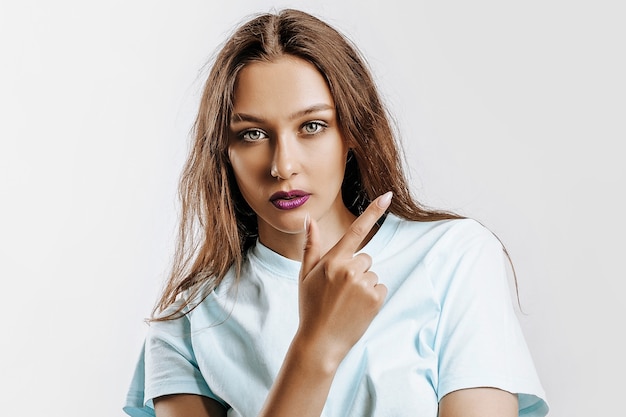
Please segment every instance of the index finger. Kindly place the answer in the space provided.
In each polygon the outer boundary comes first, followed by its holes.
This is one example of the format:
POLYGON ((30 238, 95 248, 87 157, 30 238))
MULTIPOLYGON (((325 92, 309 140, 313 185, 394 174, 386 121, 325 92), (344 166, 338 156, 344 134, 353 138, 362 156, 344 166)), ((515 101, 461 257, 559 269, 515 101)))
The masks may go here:
POLYGON ((380 217, 384 214, 385 211, 390 205, 393 193, 390 191, 373 200, 366 209, 351 225, 344 235, 330 251, 351 256, 357 251, 360 245, 367 236, 380 217))

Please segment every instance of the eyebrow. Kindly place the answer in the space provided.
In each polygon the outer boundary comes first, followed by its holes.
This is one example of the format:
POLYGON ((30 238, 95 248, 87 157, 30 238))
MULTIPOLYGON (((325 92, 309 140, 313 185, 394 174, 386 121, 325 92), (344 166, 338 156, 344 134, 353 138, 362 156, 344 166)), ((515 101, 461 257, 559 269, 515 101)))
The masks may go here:
MULTIPOLYGON (((322 103, 316 104, 294 113, 289 116, 289 120, 293 120, 307 115, 313 113, 323 111, 332 110, 335 108, 329 104, 322 103)), ((234 113, 231 117, 231 123, 244 122, 263 123, 265 120, 259 117, 252 115, 244 113, 234 113)))

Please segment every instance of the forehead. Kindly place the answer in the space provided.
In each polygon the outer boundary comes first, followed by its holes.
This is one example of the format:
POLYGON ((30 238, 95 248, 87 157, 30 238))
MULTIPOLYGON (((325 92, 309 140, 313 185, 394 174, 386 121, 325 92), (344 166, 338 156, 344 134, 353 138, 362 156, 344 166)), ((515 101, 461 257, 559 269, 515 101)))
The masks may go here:
POLYGON ((325 79, 313 64, 300 58, 289 56, 284 56, 270 62, 254 62, 246 65, 238 74, 234 94, 234 108, 236 112, 268 111, 277 110, 282 107, 286 112, 308 107, 313 104, 327 104, 334 107, 334 101, 325 79))

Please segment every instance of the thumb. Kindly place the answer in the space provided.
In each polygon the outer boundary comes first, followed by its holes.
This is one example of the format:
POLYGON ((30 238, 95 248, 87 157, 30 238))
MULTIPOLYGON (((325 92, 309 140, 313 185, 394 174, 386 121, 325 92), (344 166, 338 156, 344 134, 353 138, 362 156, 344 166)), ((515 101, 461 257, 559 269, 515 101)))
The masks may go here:
POLYGON ((300 273, 300 280, 303 280, 319 261, 320 259, 320 253, 319 230, 316 221, 307 214, 305 220, 305 243, 303 251, 302 263, 300 273))

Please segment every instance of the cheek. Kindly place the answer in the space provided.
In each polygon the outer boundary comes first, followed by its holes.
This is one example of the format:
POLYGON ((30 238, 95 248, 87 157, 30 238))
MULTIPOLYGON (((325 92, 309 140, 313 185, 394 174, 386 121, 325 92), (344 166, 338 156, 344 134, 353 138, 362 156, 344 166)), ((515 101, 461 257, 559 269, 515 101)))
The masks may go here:
POLYGON ((339 168, 344 168, 346 162, 349 149, 344 143, 341 137, 336 137, 323 143, 319 147, 315 147, 306 154, 310 156, 310 162, 314 162, 315 165, 325 167, 325 171, 333 171, 339 168))
POLYGON ((341 146, 340 148, 335 150, 332 155, 327 158, 325 162, 328 169, 334 171, 335 175, 339 172, 342 179, 345 171, 347 158, 348 154, 348 150, 345 146, 341 146))
POLYGON ((254 207, 255 195, 254 191, 258 189, 258 181, 255 181, 254 176, 246 170, 246 164, 241 164, 241 160, 231 161, 231 165, 235 183, 241 196, 250 207, 254 207))
POLYGON ((240 171, 253 172, 258 172, 266 168, 270 163, 271 155, 268 146, 264 146, 263 144, 257 144, 259 145, 249 147, 244 145, 239 145, 229 146, 228 151, 228 156, 232 167, 240 171))
POLYGON ((228 153, 231 167, 236 181, 239 187, 242 192, 247 189, 252 189, 257 188, 264 168, 261 159, 250 153, 243 152, 239 152, 229 149, 228 153))
POLYGON ((236 177, 240 177, 246 169, 247 165, 248 166, 245 152, 240 152, 240 151, 229 146, 228 151, 228 155, 231 166, 236 177))

